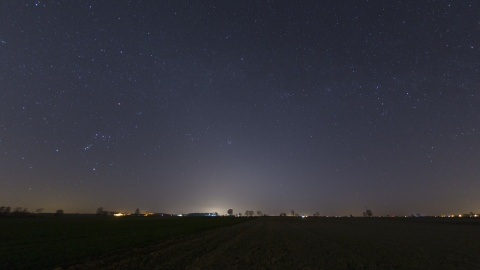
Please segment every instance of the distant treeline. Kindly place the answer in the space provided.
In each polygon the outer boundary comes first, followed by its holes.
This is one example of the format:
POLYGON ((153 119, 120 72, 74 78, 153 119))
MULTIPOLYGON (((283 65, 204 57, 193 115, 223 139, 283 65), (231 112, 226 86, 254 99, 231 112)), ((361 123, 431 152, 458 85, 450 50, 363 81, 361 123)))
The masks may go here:
POLYGON ((43 208, 39 208, 34 211, 36 212, 29 212, 27 208, 19 207, 12 208, 8 206, 1 206, 0 209, 0 217, 9 217, 7 216, 16 217, 25 217, 29 216, 46 215, 55 215, 60 216, 64 214, 64 212, 62 209, 58 209, 55 213, 44 213, 44 209, 43 208))

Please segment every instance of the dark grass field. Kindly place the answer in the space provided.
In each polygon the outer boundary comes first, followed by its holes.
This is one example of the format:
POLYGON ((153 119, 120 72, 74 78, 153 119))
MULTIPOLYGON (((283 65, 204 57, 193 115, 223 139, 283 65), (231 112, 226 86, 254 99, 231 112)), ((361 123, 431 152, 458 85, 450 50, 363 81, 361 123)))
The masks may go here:
POLYGON ((480 219, 460 218, 298 218, 291 217, 231 218, 192 217, 188 218, 102 218, 90 217, 84 218, 66 217, 58 218, 0 218, 0 269, 16 269, 20 268, 35 269, 62 267, 72 269, 480 269, 480 219))
POLYGON ((66 215, 62 217, 46 217, 0 218, 0 269, 48 269, 80 262, 93 257, 104 256, 111 252, 129 248, 133 248, 175 237, 198 233, 206 230, 247 221, 247 218, 194 217, 170 218, 142 217, 118 217, 99 218, 94 216, 80 217, 66 215))
POLYGON ((188 236, 174 241, 159 243, 118 253, 72 266, 67 270, 94 269, 251 269, 428 269, 480 269, 480 219, 391 218, 295 218, 261 217, 242 223, 188 236))

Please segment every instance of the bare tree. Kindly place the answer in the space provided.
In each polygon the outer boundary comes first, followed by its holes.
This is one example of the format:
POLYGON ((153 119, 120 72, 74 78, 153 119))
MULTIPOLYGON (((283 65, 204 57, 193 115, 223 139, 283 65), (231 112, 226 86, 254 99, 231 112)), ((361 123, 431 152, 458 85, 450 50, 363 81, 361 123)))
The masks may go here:
POLYGON ((367 211, 363 212, 363 216, 366 217, 372 217, 373 215, 372 211, 366 206, 366 208, 365 206, 366 210, 367 211))
POLYGON ((102 217, 106 216, 108 215, 108 211, 106 211, 102 208, 104 207, 99 207, 98 209, 97 207, 96 214, 97 216, 102 217))
POLYGON ((246 210, 245 215, 246 216, 252 217, 254 215, 254 211, 250 210, 246 210))
POLYGON ((2 206, 0 208, 0 216, 6 216, 10 214, 11 209, 10 207, 2 206))
POLYGON ((294 210, 292 210, 290 211, 291 215, 291 216, 295 216, 296 215, 294 210))
POLYGON ((262 216, 262 211, 258 210, 257 212, 257 216, 262 216))
POLYGON ((11 215, 16 216, 25 216, 29 215, 28 209, 26 208, 19 207, 15 207, 12 213, 11 214, 11 215))

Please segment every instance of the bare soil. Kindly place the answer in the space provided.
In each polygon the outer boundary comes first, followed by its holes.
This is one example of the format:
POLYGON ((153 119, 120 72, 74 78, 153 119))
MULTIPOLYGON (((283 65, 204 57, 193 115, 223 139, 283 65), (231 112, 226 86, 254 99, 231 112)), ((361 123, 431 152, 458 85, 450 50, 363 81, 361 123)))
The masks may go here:
POLYGON ((117 253, 80 264, 67 267, 67 269, 250 269, 480 269, 480 227, 476 224, 442 224, 408 221, 353 218, 345 219, 259 218, 251 221, 231 226, 224 227, 192 236, 174 239, 160 243, 117 253))

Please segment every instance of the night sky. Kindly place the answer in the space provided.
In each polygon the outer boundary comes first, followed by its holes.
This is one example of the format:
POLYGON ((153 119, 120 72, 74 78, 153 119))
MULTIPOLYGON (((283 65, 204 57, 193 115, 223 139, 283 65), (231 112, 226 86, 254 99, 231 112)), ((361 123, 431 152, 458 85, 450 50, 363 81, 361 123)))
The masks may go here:
POLYGON ((256 210, 273 215, 294 210, 300 214, 361 215, 367 205, 375 215, 432 215, 480 212, 480 1, 121 1, 0 1, 0 205, 26 207, 31 211, 43 207, 47 213, 62 208, 68 213, 94 212, 100 206, 107 210, 179 213, 216 211, 222 214, 232 207, 235 213, 256 210))

